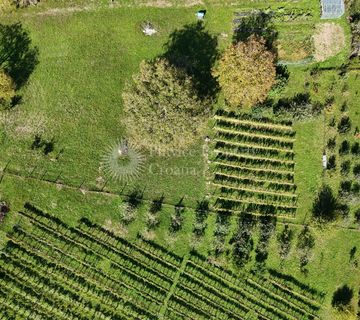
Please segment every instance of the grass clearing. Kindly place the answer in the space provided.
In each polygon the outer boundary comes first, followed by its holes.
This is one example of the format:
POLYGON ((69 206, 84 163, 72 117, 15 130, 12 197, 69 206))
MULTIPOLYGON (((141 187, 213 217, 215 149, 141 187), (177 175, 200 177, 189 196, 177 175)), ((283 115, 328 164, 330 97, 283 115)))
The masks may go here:
MULTIPOLYGON (((238 216, 231 215, 224 239, 224 251, 219 257, 214 254, 214 235, 218 226, 218 216, 211 210, 206 218, 204 235, 200 238, 193 235, 197 203, 212 194, 208 182, 211 175, 203 148, 204 139, 200 136, 194 147, 184 152, 161 155, 147 154, 144 174, 137 180, 126 185, 109 181, 99 168, 101 158, 108 147, 126 134, 123 124, 121 93, 124 85, 138 69, 141 59, 152 59, 165 51, 164 45, 173 31, 195 21, 196 9, 207 8, 205 24, 207 30, 218 37, 219 50, 223 49, 232 39, 234 13, 259 8, 285 9, 286 23, 279 18, 274 23, 278 33, 279 56, 288 63, 290 76, 287 86, 273 99, 291 98, 300 93, 309 93, 314 102, 332 101, 331 106, 320 116, 310 121, 296 122, 292 125, 297 137, 293 147, 295 155, 294 181, 298 198, 295 219, 278 218, 275 231, 269 241, 266 266, 292 276, 304 283, 326 294, 320 318, 333 320, 331 305, 332 294, 338 286, 347 284, 357 292, 360 285, 359 267, 354 263, 360 259, 358 252, 350 261, 350 250, 360 242, 359 226, 354 222, 354 211, 359 208, 359 202, 351 201, 349 216, 320 229, 310 222, 313 200, 323 182, 329 183, 337 194, 342 180, 338 150, 340 144, 345 138, 353 144, 357 141, 353 134, 355 127, 360 125, 360 114, 358 110, 359 72, 354 70, 342 76, 340 66, 348 60, 350 29, 345 18, 336 22, 345 31, 345 45, 339 53, 322 63, 303 61, 313 54, 311 39, 320 20, 318 2, 241 1, 236 3, 213 0, 199 2, 179 1, 154 1, 147 8, 142 1, 127 0, 110 7, 108 1, 93 1, 90 6, 87 1, 42 1, 38 7, 29 8, 5 17, 2 21, 9 23, 20 20, 31 36, 34 45, 39 47, 39 63, 28 84, 21 89, 22 102, 9 112, 0 111, 0 166, 5 172, 0 171, 0 198, 10 202, 11 210, 0 230, 0 246, 4 248, 8 239, 6 235, 17 222, 25 220, 16 212, 23 210, 24 202, 31 202, 46 212, 50 212, 74 228, 82 216, 105 226, 134 244, 138 234, 154 241, 180 257, 187 256, 193 248, 213 262, 235 272, 239 272, 232 259, 233 240, 238 228, 238 216), (329 122, 334 116, 339 122, 342 113, 340 109, 345 101, 352 124, 352 131, 336 137, 336 145, 337 169, 331 173, 322 169, 321 159, 329 138, 337 134, 337 129, 329 128, 329 122), (316 238, 306 273, 299 269, 299 254, 295 244, 305 222, 312 224, 311 230, 316 238), (142 191, 145 199, 138 208, 136 220, 125 226, 120 222, 121 207, 126 196, 134 190, 142 191), (283 263, 280 258, 276 237, 282 230, 285 223, 289 223, 295 234, 289 257, 283 263), (149 231, 146 222, 151 202, 162 196, 166 197, 159 218, 159 226, 149 231), (181 229, 175 233, 169 232, 176 205, 183 197, 185 208, 181 229), (31 149, 36 133, 45 141, 54 143, 54 150, 45 156, 44 149, 31 149), (150 21, 159 31, 154 37, 145 37, 139 28, 143 21, 150 21), (314 71, 315 66, 325 70, 314 71)), ((250 234, 253 241, 250 260, 243 270, 254 269, 261 273, 255 251, 261 241, 257 225, 250 234)), ((272 109, 261 110, 263 116, 271 115, 272 109)), ((358 297, 356 293, 351 302, 355 310, 358 297)), ((170 304, 176 309, 176 303, 169 298, 170 304)))

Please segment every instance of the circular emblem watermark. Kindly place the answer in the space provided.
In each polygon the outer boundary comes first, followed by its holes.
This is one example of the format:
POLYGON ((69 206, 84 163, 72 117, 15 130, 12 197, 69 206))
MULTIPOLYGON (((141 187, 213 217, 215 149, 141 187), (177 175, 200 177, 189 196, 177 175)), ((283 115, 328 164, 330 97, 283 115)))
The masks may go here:
POLYGON ((112 178, 119 181, 130 181, 137 178, 142 172, 144 168, 145 159, 144 155, 140 152, 138 147, 124 138, 108 148, 105 154, 102 159, 102 166, 106 174, 112 178))

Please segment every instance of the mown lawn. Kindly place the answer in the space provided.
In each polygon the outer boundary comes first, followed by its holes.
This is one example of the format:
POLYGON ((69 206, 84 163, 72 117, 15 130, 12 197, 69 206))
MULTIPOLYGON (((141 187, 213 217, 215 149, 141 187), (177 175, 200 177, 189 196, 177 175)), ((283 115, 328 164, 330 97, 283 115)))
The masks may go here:
MULTIPOLYGON (((107 147, 126 135, 123 125, 121 94, 125 84, 137 70, 141 60, 154 58, 165 51, 164 45, 173 31, 195 21, 194 14, 199 7, 186 7, 170 1, 173 7, 125 7, 135 2, 128 0, 118 7, 109 8, 107 1, 93 1, 96 7, 84 10, 47 11, 57 7, 84 6, 87 2, 77 0, 69 2, 42 2, 39 8, 33 8, 3 19, 8 23, 20 20, 30 34, 34 44, 39 47, 39 63, 27 86, 21 89, 22 103, 6 114, 7 122, 0 135, 0 166, 4 167, 8 162, 8 171, 23 176, 5 175, 0 184, 0 197, 10 202, 12 211, 0 231, 0 246, 6 242, 5 234, 18 220, 16 213, 28 201, 74 225, 83 216, 100 223, 128 238, 133 240, 139 231, 182 256, 195 246, 203 255, 211 254, 217 217, 212 213, 208 216, 205 235, 200 242, 194 241, 193 230, 196 203, 206 196, 207 188, 205 176, 206 162, 203 157, 203 137, 199 137, 192 148, 183 154, 174 153, 167 156, 147 155, 146 167, 139 179, 128 185, 108 181, 99 168, 101 159, 107 147), (124 228, 119 224, 119 215, 122 199, 117 193, 128 193, 135 189, 143 191, 145 200, 140 207, 135 222, 124 228), (160 214, 160 225, 154 231, 146 232, 146 213, 152 200, 163 195, 165 203, 160 214), (169 227, 175 204, 184 196, 185 207, 183 228, 174 235, 169 235, 169 227), (42 150, 30 149, 36 134, 40 134, 45 141, 54 141, 54 151, 45 157, 42 150), (144 37, 140 30, 140 24, 149 19, 160 31, 155 37, 144 37), (96 189, 111 192, 114 194, 92 193, 87 189, 96 189), (74 187, 68 188, 57 184, 55 180, 74 187), (39 178, 49 180, 55 183, 40 182, 39 178)), ((349 251, 360 242, 360 229, 349 230, 334 226, 322 229, 311 228, 317 240, 306 275, 299 270, 299 260, 294 241, 289 259, 281 267, 275 235, 271 239, 267 266, 291 275, 326 293, 324 319, 332 319, 329 312, 332 293, 338 285, 349 284, 356 292, 360 284, 359 270, 349 258, 349 251)), ((291 222, 296 236, 304 223, 310 223, 312 203, 323 181, 329 182, 336 191, 341 179, 338 174, 324 178, 321 157, 327 141, 326 129, 327 114, 310 121, 295 123, 296 137, 295 149, 296 157, 295 180, 299 197, 297 217, 293 220, 278 220, 276 234, 282 230, 284 222, 291 222)), ((310 92, 314 100, 323 102, 332 94, 335 98, 335 111, 341 106, 345 92, 349 101, 349 110, 354 126, 360 126, 360 114, 357 103, 359 86, 358 73, 352 72, 345 78, 340 78, 338 70, 323 71, 316 77, 309 75, 314 65, 289 66, 290 80, 280 97, 291 97, 298 93, 310 92), (345 82, 349 87, 348 91, 342 92, 345 82), (319 88, 317 92, 312 91, 315 82, 319 88)), ((231 41, 233 16, 237 9, 268 6, 265 2, 240 1, 229 7, 220 7, 221 1, 206 1, 207 14, 205 25, 209 33, 218 36, 219 50, 231 41)), ((304 40, 310 37, 315 23, 319 21, 317 0, 300 6, 311 9, 314 17, 304 24, 304 30, 294 23, 287 29, 287 24, 279 25, 279 39, 289 46, 296 30, 296 39, 304 40)), ((348 46, 340 54, 321 65, 325 67, 339 67, 346 59, 348 46)), ((225 254, 218 260, 233 268, 231 260, 232 245, 227 244, 225 254)), ((226 240, 230 240, 237 227, 236 217, 232 217, 230 230, 226 240)), ((358 228, 351 218, 346 227, 358 228)), ((339 22, 344 26, 348 38, 349 32, 344 19, 339 22)), ((254 251, 252 261, 246 268, 254 267, 254 251)), ((255 229, 254 238, 256 247, 258 236, 255 229)), ((280 7, 284 3, 270 2, 280 7)), ((359 204, 351 207, 351 214, 359 204)), ((336 221, 340 227, 344 221, 336 221)))

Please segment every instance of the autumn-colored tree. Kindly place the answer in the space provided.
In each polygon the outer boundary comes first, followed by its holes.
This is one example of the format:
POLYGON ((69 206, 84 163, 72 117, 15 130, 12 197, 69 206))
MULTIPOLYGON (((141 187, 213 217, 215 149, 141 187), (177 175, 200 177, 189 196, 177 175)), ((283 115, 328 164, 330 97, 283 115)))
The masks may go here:
POLYGON ((170 65, 168 61, 164 59, 157 59, 150 62, 142 62, 140 66, 140 72, 133 77, 133 82, 127 86, 123 94, 125 116, 124 120, 129 138, 140 146, 149 150, 164 152, 172 150, 185 149, 192 143, 205 126, 208 109, 207 104, 199 100, 193 87, 191 79, 183 72, 170 65))
POLYGON ((1 0, 0 3, 0 14, 2 13, 6 13, 10 12, 15 8, 14 1, 10 0, 1 0))
POLYGON ((8 105, 15 94, 15 86, 13 81, 10 76, 5 73, 5 72, 0 70, 0 106, 4 106, 8 105))
POLYGON ((245 42, 241 42, 232 45, 225 50, 218 64, 212 73, 217 77, 223 92, 226 101, 231 108, 235 109, 239 107, 250 108, 255 104, 263 102, 266 98, 269 91, 275 83, 276 73, 275 62, 275 55, 267 49, 265 40, 261 37, 253 35, 245 42))

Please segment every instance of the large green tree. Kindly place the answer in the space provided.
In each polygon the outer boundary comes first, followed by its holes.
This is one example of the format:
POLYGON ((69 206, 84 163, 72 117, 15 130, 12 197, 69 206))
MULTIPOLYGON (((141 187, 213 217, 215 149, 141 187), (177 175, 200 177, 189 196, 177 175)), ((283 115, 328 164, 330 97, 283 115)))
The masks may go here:
POLYGON ((275 83, 276 74, 275 61, 275 54, 268 50, 266 46, 266 41, 261 37, 253 35, 247 41, 233 44, 225 50, 218 64, 214 69, 213 74, 217 77, 227 103, 233 109, 240 107, 250 108, 255 104, 263 102, 266 98, 269 91, 275 83))
POLYGON ((174 67, 165 59, 157 59, 150 62, 142 62, 140 66, 140 72, 133 77, 133 82, 126 87, 123 94, 125 117, 125 122, 129 138, 140 146, 150 150, 154 150, 162 152, 166 151, 184 149, 188 147, 203 130, 208 112, 208 104, 201 101, 197 96, 190 77, 180 70, 174 67))

